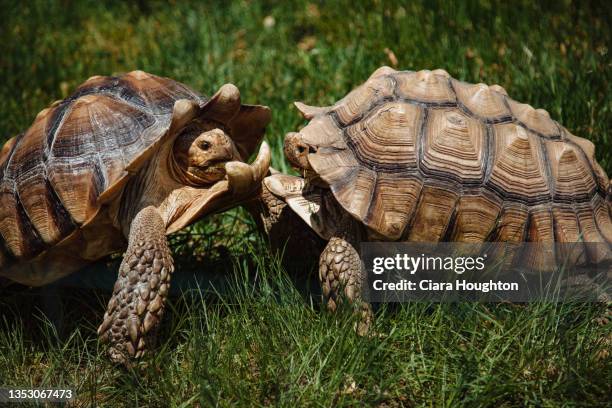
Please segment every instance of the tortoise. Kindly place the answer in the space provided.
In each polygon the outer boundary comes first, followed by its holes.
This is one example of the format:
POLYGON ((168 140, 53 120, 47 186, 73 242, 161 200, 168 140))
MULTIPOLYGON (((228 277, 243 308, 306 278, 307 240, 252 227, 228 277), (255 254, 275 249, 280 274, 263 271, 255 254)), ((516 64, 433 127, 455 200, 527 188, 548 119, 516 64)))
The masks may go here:
MULTIPOLYGON (((605 244, 586 248, 590 262, 600 263, 610 259, 609 247, 612 242, 610 181, 594 157, 594 145, 588 140, 575 136, 551 118, 547 112, 513 100, 500 85, 471 84, 453 79, 445 70, 399 71, 382 66, 364 83, 332 106, 315 108, 296 101, 295 106, 309 122, 301 131, 287 134, 283 150, 290 164, 303 173, 304 177, 276 174, 264 179, 263 204, 266 230, 270 231, 279 219, 288 217, 286 206, 327 243, 320 256, 319 276, 328 307, 333 310, 342 297, 359 302, 362 276, 359 243, 363 241, 472 242, 500 241, 509 242, 596 242, 605 244)), ((308 233, 299 231, 295 241, 306 242, 308 233)))
POLYGON ((109 354, 112 361, 128 365, 152 347, 157 327, 163 312, 173 270, 173 262, 166 235, 182 229, 207 214, 237 205, 255 195, 268 169, 270 157, 269 147, 263 142, 253 165, 244 163, 261 142, 271 111, 265 106, 241 104, 239 91, 233 84, 225 84, 209 99, 177 81, 135 70, 120 76, 94 76, 78 87, 72 95, 40 112, 29 129, 5 143, 0 154, 0 276, 29 286, 41 286, 61 278, 104 256, 126 249, 112 295, 98 333, 102 341, 110 343, 109 354))

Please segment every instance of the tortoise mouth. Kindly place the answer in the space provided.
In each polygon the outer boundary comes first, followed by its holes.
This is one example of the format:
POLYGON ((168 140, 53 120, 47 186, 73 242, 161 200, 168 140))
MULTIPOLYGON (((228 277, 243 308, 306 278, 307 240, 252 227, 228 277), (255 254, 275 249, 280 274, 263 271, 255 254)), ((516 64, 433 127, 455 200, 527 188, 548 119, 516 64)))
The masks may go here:
POLYGON ((198 166, 189 166, 188 170, 188 174, 193 178, 202 183, 207 184, 213 183, 221 180, 226 177, 225 163, 228 161, 218 161, 198 166))

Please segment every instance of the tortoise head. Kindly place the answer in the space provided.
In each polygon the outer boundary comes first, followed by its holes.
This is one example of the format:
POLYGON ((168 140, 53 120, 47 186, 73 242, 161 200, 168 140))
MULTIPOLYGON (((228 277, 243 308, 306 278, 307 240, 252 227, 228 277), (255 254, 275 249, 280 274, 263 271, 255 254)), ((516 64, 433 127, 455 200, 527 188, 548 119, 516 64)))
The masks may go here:
POLYGON ((190 184, 201 185, 206 185, 214 183, 224 178, 226 174, 225 163, 235 160, 241 160, 236 146, 230 136, 229 131, 222 123, 213 120, 195 119, 185 127, 174 143, 173 152, 176 163, 182 176, 189 180, 190 184))
POLYGON ((293 103, 305 119, 310 120, 309 124, 299 132, 291 132, 286 135, 284 143, 284 153, 291 165, 305 174, 314 172, 308 158, 310 154, 316 154, 321 145, 326 143, 325 129, 321 128, 321 119, 329 111, 329 107, 318 107, 310 106, 300 102, 293 103))
POLYGON ((270 161, 270 151, 268 145, 262 140, 266 126, 270 119, 270 109, 264 106, 241 104, 239 91, 233 84, 225 84, 209 99, 203 102, 185 99, 175 101, 171 122, 168 132, 174 143, 166 145, 168 161, 168 176, 183 185, 176 196, 176 200, 169 206, 172 210, 167 227, 167 233, 172 233, 195 221, 205 214, 224 210, 257 197, 261 182, 268 172, 270 161), (257 156, 251 164, 245 162, 255 152, 261 141, 257 156))
POLYGON ((306 179, 325 188, 326 183, 322 179, 319 171, 321 168, 320 163, 324 161, 326 156, 332 152, 337 152, 347 148, 342 142, 340 131, 329 114, 331 107, 319 107, 309 106, 299 102, 295 102, 295 105, 305 119, 309 120, 309 123, 298 132, 287 133, 284 142, 284 152, 286 157, 292 166, 301 172, 306 179))
POLYGON ((213 184, 225 178, 228 173, 226 163, 245 161, 252 154, 263 137, 264 129, 270 119, 270 113, 267 107, 241 104, 240 93, 237 87, 232 84, 225 84, 208 100, 203 104, 198 105, 193 101, 185 101, 176 106, 170 132, 174 131, 177 135, 172 148, 173 167, 178 178, 187 185, 200 187, 213 184))
POLYGON ((291 132, 286 135, 284 143, 284 151, 285 155, 292 166, 299 170, 306 172, 313 170, 308 160, 308 155, 317 152, 318 146, 308 143, 305 139, 302 134, 295 132, 291 132))

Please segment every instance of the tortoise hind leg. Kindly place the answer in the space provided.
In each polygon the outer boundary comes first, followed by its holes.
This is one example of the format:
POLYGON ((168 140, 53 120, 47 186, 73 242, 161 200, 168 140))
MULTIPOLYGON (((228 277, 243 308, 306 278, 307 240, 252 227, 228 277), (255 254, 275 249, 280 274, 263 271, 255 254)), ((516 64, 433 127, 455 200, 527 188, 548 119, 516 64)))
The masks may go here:
POLYGON ((360 255, 357 249, 359 235, 355 228, 351 228, 350 222, 342 224, 348 227, 331 238, 320 256, 319 271, 319 276, 325 301, 329 310, 333 312, 345 301, 354 308, 355 313, 359 313, 359 319, 356 330, 359 335, 366 335, 372 323, 373 316, 370 304, 362 300, 361 296, 363 280, 365 276, 360 255))
POLYGON ((110 343, 109 354, 112 362, 128 365, 130 358, 138 358, 153 346, 155 331, 161 319, 173 269, 173 262, 165 235, 165 223, 155 207, 146 207, 135 216, 130 227, 128 248, 121 263, 117 280, 102 323, 98 330, 101 341, 110 343))

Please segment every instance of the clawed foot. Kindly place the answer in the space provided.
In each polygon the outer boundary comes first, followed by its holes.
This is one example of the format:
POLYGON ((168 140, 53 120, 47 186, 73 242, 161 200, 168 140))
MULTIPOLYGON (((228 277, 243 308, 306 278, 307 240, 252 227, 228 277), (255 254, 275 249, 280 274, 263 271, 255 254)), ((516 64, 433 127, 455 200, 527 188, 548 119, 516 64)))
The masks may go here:
POLYGON ((354 312, 359 318, 354 330, 361 336, 365 336, 369 334, 373 321, 372 305, 362 300, 361 295, 363 279, 361 260, 357 251, 353 244, 343 238, 333 236, 328 243, 320 258, 319 275, 325 300, 329 311, 333 312, 344 303, 353 308, 354 312))
POLYGON ((130 233, 130 242, 119 270, 119 275, 101 325, 97 331, 101 341, 110 344, 109 355, 112 361, 119 364, 129 365, 131 359, 142 357, 146 351, 154 346, 155 333, 162 316, 173 270, 172 258, 166 241, 164 225, 157 211, 152 207, 147 207, 135 217, 130 233))

